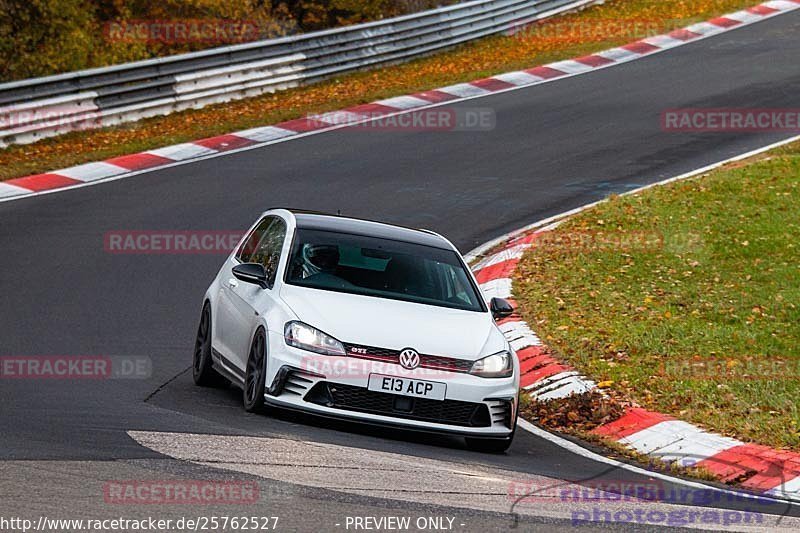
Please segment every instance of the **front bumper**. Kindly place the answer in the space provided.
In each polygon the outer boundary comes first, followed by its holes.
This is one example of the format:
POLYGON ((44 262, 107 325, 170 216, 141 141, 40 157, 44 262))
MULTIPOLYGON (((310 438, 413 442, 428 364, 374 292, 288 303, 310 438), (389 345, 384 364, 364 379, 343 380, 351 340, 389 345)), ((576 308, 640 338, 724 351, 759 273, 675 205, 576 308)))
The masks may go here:
POLYGON ((285 408, 304 411, 327 417, 357 421, 366 423, 475 437, 498 438, 509 437, 513 432, 517 417, 518 381, 516 375, 508 378, 488 379, 464 373, 420 368, 408 370, 396 364, 351 357, 333 357, 318 355, 288 346, 283 341, 282 335, 271 334, 265 396, 267 403, 285 408), (446 383, 445 401, 411 397, 367 390, 371 373, 446 383))

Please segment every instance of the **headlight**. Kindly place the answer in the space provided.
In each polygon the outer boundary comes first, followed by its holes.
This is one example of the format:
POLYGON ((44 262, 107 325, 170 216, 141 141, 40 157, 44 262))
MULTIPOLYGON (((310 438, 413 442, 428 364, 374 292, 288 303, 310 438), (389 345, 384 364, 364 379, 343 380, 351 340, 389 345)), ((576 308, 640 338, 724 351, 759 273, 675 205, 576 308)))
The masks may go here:
POLYGON ((507 351, 503 351, 475 361, 470 371, 471 374, 488 378, 495 378, 508 377, 513 374, 513 361, 511 353, 507 351))
POLYGON ((338 355, 342 356, 347 355, 341 342, 330 336, 308 325, 298 321, 291 321, 286 324, 284 333, 285 341, 288 345, 305 350, 325 355, 338 355))

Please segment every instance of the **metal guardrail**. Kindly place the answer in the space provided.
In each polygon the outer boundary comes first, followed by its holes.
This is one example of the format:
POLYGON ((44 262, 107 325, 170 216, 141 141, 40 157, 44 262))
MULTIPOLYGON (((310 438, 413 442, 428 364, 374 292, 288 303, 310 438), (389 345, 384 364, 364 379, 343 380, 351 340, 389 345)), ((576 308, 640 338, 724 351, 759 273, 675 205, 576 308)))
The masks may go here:
POLYGON ((108 126, 216 103, 245 98, 309 83, 342 73, 388 63, 395 63, 468 41, 494 34, 593 3, 599 0, 477 0, 381 21, 288 37, 242 44, 77 72, 0 84, 0 146, 28 143, 74 130, 108 126))

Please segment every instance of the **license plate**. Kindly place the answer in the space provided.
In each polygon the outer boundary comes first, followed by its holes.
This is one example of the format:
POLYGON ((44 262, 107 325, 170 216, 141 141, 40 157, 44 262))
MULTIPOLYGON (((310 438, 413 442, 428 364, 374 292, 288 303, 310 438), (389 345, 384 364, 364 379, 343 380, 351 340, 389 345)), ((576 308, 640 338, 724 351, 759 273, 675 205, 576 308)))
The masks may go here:
POLYGON ((394 394, 438 400, 444 400, 446 392, 446 384, 442 383, 390 376, 374 374, 370 374, 368 388, 371 391, 375 391, 394 394))

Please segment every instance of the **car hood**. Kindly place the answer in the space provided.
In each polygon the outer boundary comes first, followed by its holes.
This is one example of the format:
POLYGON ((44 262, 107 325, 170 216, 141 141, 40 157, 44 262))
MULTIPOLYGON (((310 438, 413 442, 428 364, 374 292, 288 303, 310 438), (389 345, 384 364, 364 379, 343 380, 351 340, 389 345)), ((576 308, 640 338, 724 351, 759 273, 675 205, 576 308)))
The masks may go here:
POLYGON ((505 349, 505 340, 488 313, 467 311, 387 299, 288 285, 284 285, 281 291, 281 297, 302 322, 306 323, 346 343, 396 350, 412 348, 423 354, 443 356, 471 360, 505 349))

